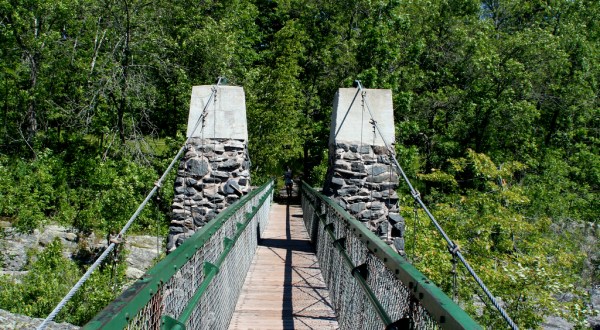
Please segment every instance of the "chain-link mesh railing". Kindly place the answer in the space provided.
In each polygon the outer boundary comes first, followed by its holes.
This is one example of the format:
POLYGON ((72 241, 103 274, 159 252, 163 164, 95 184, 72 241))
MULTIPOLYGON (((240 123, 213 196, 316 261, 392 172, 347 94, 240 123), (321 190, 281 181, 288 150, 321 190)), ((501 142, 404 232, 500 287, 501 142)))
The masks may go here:
POLYGON ((440 328, 461 329, 481 329, 475 321, 422 274, 382 241, 365 226, 345 211, 335 202, 303 183, 302 188, 302 205, 305 225, 314 245, 324 279, 328 286, 332 303, 341 329, 436 329, 440 328))
POLYGON ((145 275, 87 324, 83 329, 226 329, 230 321, 240 292, 257 247, 258 230, 263 231, 267 224, 273 189, 272 181, 244 196, 221 213, 150 270, 145 275))

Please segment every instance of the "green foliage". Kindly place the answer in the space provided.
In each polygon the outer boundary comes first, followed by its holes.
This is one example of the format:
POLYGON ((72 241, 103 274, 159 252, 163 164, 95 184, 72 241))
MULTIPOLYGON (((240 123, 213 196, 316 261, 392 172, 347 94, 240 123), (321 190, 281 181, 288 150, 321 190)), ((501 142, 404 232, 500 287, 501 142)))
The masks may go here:
MULTIPOLYGON (((577 295, 582 294, 572 286, 579 280, 585 256, 571 235, 560 235, 552 226, 552 220, 547 216, 525 217, 532 202, 516 175, 527 168, 519 162, 511 162, 498 166, 487 156, 469 150, 464 158, 449 160, 448 172, 436 171, 419 177, 433 186, 431 194, 436 202, 431 206, 436 217, 440 219, 449 236, 459 245, 463 254, 484 282, 497 297, 501 297, 506 309, 516 323, 525 328, 538 327, 545 315, 557 315, 561 313, 555 293, 571 292, 577 295)), ((417 236, 416 246, 409 247, 408 251, 416 250, 414 257, 416 266, 430 276, 448 292, 452 291, 449 263, 440 263, 439 259, 449 259, 440 238, 424 234, 434 229, 421 214, 416 223, 408 224, 408 237, 417 236)), ((462 271, 459 275, 459 294, 461 303, 474 315, 478 315, 472 288, 476 285, 466 272, 462 271)), ((479 317, 480 322, 494 328, 502 326, 503 322, 491 308, 486 308, 479 317)), ((569 306, 585 303, 581 296, 569 306)))
POLYGON ((64 191, 62 184, 65 174, 61 159, 52 155, 51 151, 46 149, 31 163, 18 159, 10 159, 4 156, 0 161, 0 170, 3 178, 0 182, 2 189, 0 193, 0 215, 13 218, 15 228, 21 232, 30 232, 46 222, 48 218, 56 213, 56 202, 64 191))
MULTIPOLYGON (((281 175, 286 166, 313 184, 321 185, 326 167, 330 115, 335 91, 359 78, 367 88, 389 88, 393 91, 397 157, 410 178, 420 178, 415 184, 483 272, 523 325, 533 327, 555 307, 541 288, 543 283, 554 290, 598 283, 598 248, 574 238, 598 220, 600 181, 599 85, 600 69, 600 5, 599 1, 449 0, 415 1, 342 1, 310 2, 293 0, 160 1, 14 1, 0 0, 0 216, 25 233, 54 220, 85 233, 114 231, 127 221, 183 140, 191 85, 212 84, 218 75, 245 88, 254 184, 281 175), (154 153, 151 141, 156 138, 169 140, 154 153), (522 277, 533 277, 541 284, 526 282, 522 277)), ((173 190, 166 185, 132 228, 136 231, 165 233, 173 190)), ((435 260, 443 246, 431 235, 419 234, 420 266, 449 290, 445 276, 450 266, 435 260)), ((497 318, 483 313, 481 320, 496 327, 497 318)), ((585 315, 586 306, 581 303, 572 314, 585 315)), ((421 218, 416 228, 430 229, 421 218)), ((403 194, 400 200, 409 203, 410 196, 403 194)), ((461 291, 461 299, 471 300, 461 291)))
MULTIPOLYGON (((55 238, 42 252, 31 252, 28 264, 28 273, 23 277, 21 282, 17 282, 7 277, 0 278, 0 308, 16 313, 29 315, 34 317, 45 318, 68 292, 84 273, 76 264, 62 255, 62 245, 59 238, 55 238)), ((121 253, 120 259, 109 265, 108 263, 92 276, 70 301, 56 319, 60 322, 66 321, 73 324, 82 325, 114 299, 118 293, 123 282, 126 265, 123 261, 121 253)))

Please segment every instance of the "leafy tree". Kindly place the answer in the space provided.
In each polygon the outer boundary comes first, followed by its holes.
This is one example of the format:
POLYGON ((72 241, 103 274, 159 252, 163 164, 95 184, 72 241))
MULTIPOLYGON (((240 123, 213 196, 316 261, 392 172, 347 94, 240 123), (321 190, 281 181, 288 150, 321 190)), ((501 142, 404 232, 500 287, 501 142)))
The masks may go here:
MULTIPOLYGON (((451 160, 447 172, 437 171, 427 174, 419 175, 421 179, 432 183, 435 187, 429 197, 436 201, 433 208, 437 218, 441 220, 449 236, 453 238, 478 274, 496 296, 501 298, 509 314, 521 327, 530 328, 536 327, 542 322, 545 315, 556 315, 561 313, 555 294, 573 290, 572 285, 579 277, 584 257, 583 252, 575 252, 576 243, 572 242, 572 237, 559 235, 553 230, 551 218, 546 216, 526 217, 524 211, 532 203, 515 175, 526 168, 521 162, 510 162, 498 166, 486 155, 468 151, 466 157, 451 160)), ((407 237, 418 235, 415 258, 415 265, 430 276, 448 292, 454 291, 449 259, 440 239, 418 232, 432 227, 422 215, 407 237)), ((472 315, 478 316, 476 304, 478 300, 471 289, 476 286, 467 272, 463 271, 458 274, 460 301, 472 315)), ((495 327, 501 327, 503 322, 493 308, 486 308, 479 317, 480 323, 495 327)), ((483 293, 477 292, 478 297, 483 297, 483 293)), ((582 302, 571 302, 571 306, 582 302)))

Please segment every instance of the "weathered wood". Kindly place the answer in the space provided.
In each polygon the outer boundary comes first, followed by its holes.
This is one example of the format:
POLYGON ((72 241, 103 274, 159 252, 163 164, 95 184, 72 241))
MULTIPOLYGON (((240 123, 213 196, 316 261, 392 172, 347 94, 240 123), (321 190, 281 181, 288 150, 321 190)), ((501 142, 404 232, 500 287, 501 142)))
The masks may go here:
POLYGON ((229 329, 337 329, 338 325, 329 300, 329 294, 321 274, 318 262, 311 247, 302 219, 302 209, 296 205, 288 205, 273 204, 270 215, 269 224, 260 243, 246 279, 230 324, 229 329))

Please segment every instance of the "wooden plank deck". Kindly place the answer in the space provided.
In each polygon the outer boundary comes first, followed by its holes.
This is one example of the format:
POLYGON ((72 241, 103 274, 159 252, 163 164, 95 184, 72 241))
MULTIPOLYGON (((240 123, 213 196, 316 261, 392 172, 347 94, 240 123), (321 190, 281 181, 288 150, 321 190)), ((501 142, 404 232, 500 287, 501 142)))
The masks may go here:
POLYGON ((323 280, 317 259, 310 244, 302 219, 302 209, 297 205, 289 205, 273 204, 268 225, 259 245, 228 329, 337 329, 338 325, 329 300, 328 290, 323 280))

